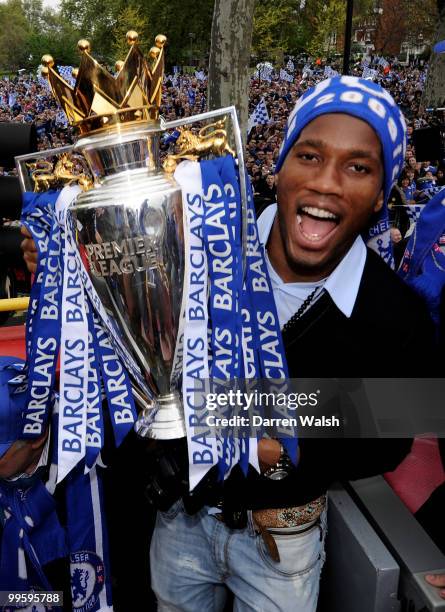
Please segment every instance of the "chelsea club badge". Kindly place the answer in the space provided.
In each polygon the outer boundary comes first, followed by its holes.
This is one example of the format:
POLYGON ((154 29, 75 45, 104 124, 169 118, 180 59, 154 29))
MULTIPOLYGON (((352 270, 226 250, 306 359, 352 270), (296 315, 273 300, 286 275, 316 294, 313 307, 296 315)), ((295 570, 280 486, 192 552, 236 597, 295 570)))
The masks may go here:
POLYGON ((105 582, 104 565, 102 559, 95 553, 88 551, 78 551, 70 555, 71 590, 73 610, 77 612, 92 612, 99 609, 99 596, 104 586, 105 582))

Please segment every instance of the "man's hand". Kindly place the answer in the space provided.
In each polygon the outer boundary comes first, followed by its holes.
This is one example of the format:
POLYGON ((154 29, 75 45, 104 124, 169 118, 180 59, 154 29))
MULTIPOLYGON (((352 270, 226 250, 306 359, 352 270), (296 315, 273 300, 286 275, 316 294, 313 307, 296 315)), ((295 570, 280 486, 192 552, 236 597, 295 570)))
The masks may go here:
POLYGON ((262 438, 258 443, 258 453, 259 465, 262 473, 268 469, 273 466, 279 461, 281 453, 281 444, 277 440, 273 439, 262 438))
POLYGON ((26 265, 30 273, 35 273, 37 269, 38 255, 37 249, 34 241, 30 233, 25 226, 21 226, 21 234, 26 237, 21 244, 21 248, 23 251, 23 255, 26 265))
MULTIPOLYGON (((271 467, 276 465, 280 458, 281 454, 281 445, 279 441, 275 439, 262 438, 258 443, 258 450, 257 448, 260 469, 262 474, 271 467)), ((300 458, 300 448, 298 448, 297 457, 297 466, 300 458)))
POLYGON ((445 598, 445 573, 441 574, 431 575, 425 575, 425 580, 431 585, 440 589, 439 594, 444 600, 445 598))

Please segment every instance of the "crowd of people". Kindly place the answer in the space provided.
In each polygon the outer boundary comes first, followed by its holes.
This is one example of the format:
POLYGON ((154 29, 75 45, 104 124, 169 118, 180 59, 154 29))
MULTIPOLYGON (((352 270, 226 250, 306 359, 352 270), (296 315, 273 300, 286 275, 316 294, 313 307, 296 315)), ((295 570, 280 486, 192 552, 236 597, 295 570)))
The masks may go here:
MULTIPOLYGON (((286 120, 296 101, 305 91, 324 78, 326 74, 325 67, 307 64, 308 70, 298 67, 292 74, 292 82, 281 80, 278 73, 270 75, 268 80, 258 78, 258 73, 250 80, 249 107, 251 115, 263 99, 268 112, 268 121, 253 127, 247 136, 246 163, 260 207, 275 201, 276 194, 273 177, 286 120)), ((421 96, 426 76, 426 67, 408 67, 396 66, 386 74, 379 70, 376 80, 391 93, 403 112, 408 122, 408 144, 404 169, 399 183, 407 204, 422 203, 426 202, 425 189, 445 185, 443 160, 417 161, 411 135, 415 129, 435 124, 443 118, 420 108, 421 96)), ((0 122, 35 122, 37 130, 39 150, 59 147, 73 142, 73 133, 44 79, 28 76, 0 79, 0 122)), ((162 113, 167 121, 174 120, 204 112, 207 108, 207 80, 201 71, 197 76, 178 73, 165 76, 162 113)), ((361 64, 356 64, 350 73, 360 77, 364 69, 361 64)), ((12 172, 12 168, 3 172, 12 172)))
MULTIPOLYGON (((413 137, 414 130, 444 123, 443 115, 422 109, 421 98, 428 66, 401 66, 397 64, 384 69, 374 60, 373 79, 381 84, 394 98, 406 117, 408 143, 403 167, 393 203, 399 205, 391 212, 392 232, 396 262, 400 263, 403 252, 421 208, 406 212, 401 206, 407 205, 412 207, 425 204, 434 193, 445 186, 445 159, 417 160, 413 137)), ((283 80, 279 72, 257 71, 252 74, 249 91, 249 116, 254 117, 256 108, 260 105, 267 113, 249 125, 245 155, 246 166, 252 183, 257 213, 276 201, 275 168, 287 118, 296 102, 306 90, 325 78, 333 69, 329 66, 306 63, 298 65, 290 72, 284 73, 293 80, 283 80)), ((0 122, 34 122, 36 126, 39 150, 57 148, 73 142, 73 130, 67 123, 65 116, 52 95, 47 82, 41 77, 28 75, 0 79, 0 122)), ((161 111, 167 122, 205 112, 207 108, 207 80, 204 71, 193 74, 174 72, 165 76, 161 111)), ((161 141, 161 156, 174 149, 175 137, 170 135, 161 141)), ((360 62, 351 67, 351 75, 360 76, 367 67, 360 62)), ((15 168, 0 168, 0 174, 15 174, 15 168)))
MULTIPOLYGON (((0 78, 0 122, 9 122, 34 123, 37 131, 39 150, 60 147, 72 143, 72 129, 68 126, 65 116, 52 95, 47 84, 41 80, 27 75, 10 78, 0 78)), ((5 172, 9 172, 13 169, 5 169, 5 172)))

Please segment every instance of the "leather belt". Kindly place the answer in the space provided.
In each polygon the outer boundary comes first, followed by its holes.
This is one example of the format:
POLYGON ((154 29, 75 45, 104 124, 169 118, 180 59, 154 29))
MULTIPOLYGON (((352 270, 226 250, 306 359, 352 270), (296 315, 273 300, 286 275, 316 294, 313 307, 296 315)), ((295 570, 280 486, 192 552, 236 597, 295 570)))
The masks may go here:
POLYGON ((302 506, 274 509, 265 509, 253 511, 252 515, 255 523, 266 528, 282 528, 295 527, 312 522, 319 518, 326 505, 326 496, 324 495, 302 506))
MULTIPOLYGON (((255 529, 262 538, 271 558, 278 563, 280 560, 279 552, 275 541, 273 537, 274 529, 290 528, 294 527, 295 531, 287 534, 304 533, 313 527, 319 520, 320 515, 326 507, 326 496, 324 495, 302 506, 274 509, 265 509, 253 511, 252 516, 255 529)), ((224 518, 222 513, 218 513, 213 515, 219 521, 224 522, 224 518)))

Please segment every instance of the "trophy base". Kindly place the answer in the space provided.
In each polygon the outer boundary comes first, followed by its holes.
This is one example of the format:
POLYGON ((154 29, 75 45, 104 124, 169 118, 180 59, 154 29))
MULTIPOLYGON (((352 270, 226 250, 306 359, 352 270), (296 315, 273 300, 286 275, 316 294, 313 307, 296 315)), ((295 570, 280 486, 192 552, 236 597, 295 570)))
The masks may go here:
POLYGON ((153 420, 152 414, 154 407, 146 404, 141 414, 135 424, 136 433, 141 437, 150 439, 167 440, 182 438, 186 436, 186 431, 182 405, 178 392, 171 392, 173 393, 158 396, 155 401, 157 405, 157 412, 153 420))

